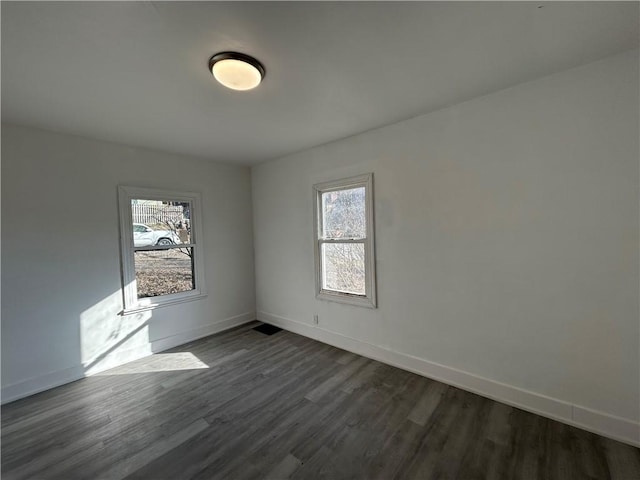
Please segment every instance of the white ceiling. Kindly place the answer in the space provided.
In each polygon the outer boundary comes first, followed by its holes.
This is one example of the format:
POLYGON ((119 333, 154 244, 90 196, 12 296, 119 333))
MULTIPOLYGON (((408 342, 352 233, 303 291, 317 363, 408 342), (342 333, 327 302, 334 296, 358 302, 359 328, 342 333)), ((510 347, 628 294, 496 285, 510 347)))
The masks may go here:
POLYGON ((128 144, 196 155, 219 161, 253 164, 398 121, 638 46, 639 3, 421 2, 336 3, 282 2, 112 2, 2 2, 2 120, 128 144), (233 92, 216 83, 206 66, 214 52, 236 50, 257 57, 268 70, 262 86, 250 92, 233 92))

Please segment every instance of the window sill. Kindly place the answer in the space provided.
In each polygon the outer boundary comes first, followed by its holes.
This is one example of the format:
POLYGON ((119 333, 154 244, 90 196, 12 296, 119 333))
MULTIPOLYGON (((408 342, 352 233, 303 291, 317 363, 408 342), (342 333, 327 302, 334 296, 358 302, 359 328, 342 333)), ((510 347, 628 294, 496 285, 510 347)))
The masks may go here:
POLYGON ((324 300, 368 308, 373 309, 378 308, 375 300, 369 297, 365 297, 323 290, 316 294, 316 298, 320 300, 324 300))
POLYGON ((172 298, 141 305, 136 305, 123 309, 120 313, 121 316, 129 315, 164 307, 198 300, 208 297, 206 293, 195 293, 188 295, 182 295, 172 298))

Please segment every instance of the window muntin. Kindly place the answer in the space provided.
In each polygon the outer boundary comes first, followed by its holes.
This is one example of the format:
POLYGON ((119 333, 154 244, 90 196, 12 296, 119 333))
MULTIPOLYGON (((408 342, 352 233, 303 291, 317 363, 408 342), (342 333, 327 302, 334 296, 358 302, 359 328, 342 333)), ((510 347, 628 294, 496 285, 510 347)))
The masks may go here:
POLYGON ((199 243, 201 236, 200 222, 198 217, 200 198, 196 193, 166 191, 133 187, 119 187, 121 229, 122 269, 125 312, 157 307, 165 304, 176 303, 205 296, 202 254, 199 243))
POLYGON ((316 294, 318 298, 371 307, 376 307, 374 245, 373 230, 372 174, 314 185, 315 218, 314 223, 316 271, 316 294))

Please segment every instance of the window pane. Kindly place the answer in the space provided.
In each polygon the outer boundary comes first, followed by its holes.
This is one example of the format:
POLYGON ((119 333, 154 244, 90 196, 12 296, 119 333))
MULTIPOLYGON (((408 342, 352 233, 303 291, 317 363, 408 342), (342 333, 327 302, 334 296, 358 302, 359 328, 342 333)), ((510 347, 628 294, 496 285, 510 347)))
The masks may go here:
POLYGON ((135 247, 162 246, 186 243, 191 243, 191 220, 190 216, 191 208, 190 202, 180 202, 168 200, 157 200, 131 199, 133 240, 135 247))
POLYGON ((323 238, 333 239, 346 238, 365 238, 366 230, 365 188, 363 187, 322 193, 322 223, 323 229, 322 234, 323 238))
POLYGON ((330 290, 359 295, 365 295, 365 253, 364 244, 358 243, 332 243, 328 244, 322 244, 323 289, 330 290))
POLYGON ((188 291, 195 289, 193 262, 193 248, 176 248, 164 250, 135 251, 135 272, 137 284, 137 298, 152 297, 188 291))

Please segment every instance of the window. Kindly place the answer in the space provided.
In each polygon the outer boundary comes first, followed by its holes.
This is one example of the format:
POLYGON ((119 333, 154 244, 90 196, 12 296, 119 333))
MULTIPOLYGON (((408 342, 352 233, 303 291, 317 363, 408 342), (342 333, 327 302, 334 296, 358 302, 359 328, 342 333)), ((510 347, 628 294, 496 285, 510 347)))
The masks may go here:
POLYGON ((318 298, 375 308, 376 300, 373 213, 373 184, 372 173, 356 177, 314 185, 314 223, 316 278, 316 294, 318 298))
POLYGON ((125 312, 136 311, 200 298, 205 295, 201 241, 200 196, 196 193, 167 191, 143 188, 119 186, 120 225, 123 289, 125 312))

